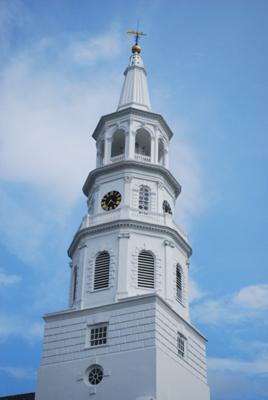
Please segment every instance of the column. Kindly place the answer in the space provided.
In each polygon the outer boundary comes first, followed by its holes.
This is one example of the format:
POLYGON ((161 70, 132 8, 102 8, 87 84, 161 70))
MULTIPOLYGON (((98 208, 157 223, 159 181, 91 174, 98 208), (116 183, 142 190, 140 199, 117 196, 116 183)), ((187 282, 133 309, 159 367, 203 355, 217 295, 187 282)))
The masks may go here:
POLYGON ((119 299, 126 297, 128 294, 128 279, 129 281, 128 275, 129 265, 128 261, 129 243, 130 234, 126 232, 124 233, 120 233, 118 236, 119 245, 118 249, 119 259, 118 266, 118 270, 117 293, 116 298, 119 299))
POLYGON ((127 131, 125 135, 125 152, 124 157, 125 159, 129 159, 130 150, 129 146, 130 148, 130 131, 127 131))
POLYGON ((111 158, 111 146, 112 138, 106 138, 105 143, 105 150, 104 163, 105 165, 109 163, 111 158))
POLYGON ((167 148, 165 148, 164 151, 164 164, 165 168, 169 168, 169 153, 167 148))
POLYGON ((172 262, 172 250, 175 246, 174 245, 171 241, 167 240, 164 241, 165 251, 165 297, 166 301, 171 302, 173 302, 173 290, 174 274, 172 262))
POLYGON ((156 163, 155 156, 155 137, 151 136, 151 161, 152 163, 156 163))
POLYGON ((84 244, 81 244, 78 248, 80 252, 79 257, 79 271, 81 275, 81 286, 80 301, 78 302, 81 310, 82 309, 84 308, 85 295, 86 289, 86 280, 87 270, 86 272, 87 266, 87 246, 84 242, 84 244))

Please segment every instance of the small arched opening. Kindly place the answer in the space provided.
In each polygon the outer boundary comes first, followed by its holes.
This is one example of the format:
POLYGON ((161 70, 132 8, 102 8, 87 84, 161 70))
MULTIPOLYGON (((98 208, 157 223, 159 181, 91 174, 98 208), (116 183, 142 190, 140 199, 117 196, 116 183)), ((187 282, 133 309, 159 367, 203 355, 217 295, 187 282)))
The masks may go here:
POLYGON ((149 133, 149 132, 144 129, 139 129, 136 134, 135 141, 135 158, 140 159, 144 161, 150 161, 151 153, 151 137, 149 133))
POLYGON ((123 130, 119 130, 114 133, 112 140, 111 154, 111 158, 117 157, 121 155, 124 155, 125 151, 125 135, 123 130))

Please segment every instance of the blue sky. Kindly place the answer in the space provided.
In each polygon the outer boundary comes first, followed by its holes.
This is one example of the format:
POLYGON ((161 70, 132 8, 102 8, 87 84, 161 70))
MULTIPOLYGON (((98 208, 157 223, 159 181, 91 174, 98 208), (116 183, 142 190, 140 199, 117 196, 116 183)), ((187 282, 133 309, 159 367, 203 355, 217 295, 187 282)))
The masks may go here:
POLYGON ((42 339, 42 315, 46 312, 62 309, 67 305, 69 270, 66 250, 86 210, 86 203, 81 191, 85 179, 95 162, 95 146, 90 136, 101 115, 115 111, 130 51, 131 40, 125 33, 127 29, 135 27, 137 16, 141 21, 141 28, 149 34, 143 41, 143 56, 148 75, 153 110, 162 114, 175 132, 171 145, 171 169, 183 187, 177 208, 177 221, 188 232, 193 249, 191 272, 192 320, 209 339, 208 352, 209 378, 213 400, 268 400, 268 332, 267 212, 268 126, 267 118, 268 92, 267 18, 268 4, 265 0, 188 1, 119 1, 100 2, 88 1, 0 0, 0 293, 0 395, 16 393, 35 390, 36 372, 40 359, 42 339))

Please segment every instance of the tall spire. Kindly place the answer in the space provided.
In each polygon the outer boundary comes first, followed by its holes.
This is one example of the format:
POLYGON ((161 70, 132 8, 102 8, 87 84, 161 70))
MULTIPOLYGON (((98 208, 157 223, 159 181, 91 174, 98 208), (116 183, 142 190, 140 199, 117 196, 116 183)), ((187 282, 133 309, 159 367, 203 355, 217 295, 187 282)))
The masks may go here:
POLYGON ((141 47, 138 43, 137 39, 137 35, 142 33, 130 31, 128 33, 136 33, 136 42, 132 49, 132 54, 129 61, 129 64, 124 73, 125 78, 121 93, 118 107, 117 111, 130 107, 136 108, 141 110, 150 111, 151 107, 149 94, 147 80, 147 74, 145 70, 142 58, 140 54, 141 50, 141 47))

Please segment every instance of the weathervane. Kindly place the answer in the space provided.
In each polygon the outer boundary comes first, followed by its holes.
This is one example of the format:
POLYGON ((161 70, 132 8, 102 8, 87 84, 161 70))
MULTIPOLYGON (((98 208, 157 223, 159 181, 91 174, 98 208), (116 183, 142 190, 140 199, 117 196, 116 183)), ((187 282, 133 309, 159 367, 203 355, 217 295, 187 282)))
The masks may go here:
POLYGON ((139 41, 141 36, 145 36, 147 35, 143 32, 139 31, 139 19, 137 22, 137 29, 136 31, 132 30, 128 30, 126 34, 135 35, 135 43, 133 47, 132 48, 132 52, 135 53, 140 53, 141 51, 141 46, 139 45, 139 41))

